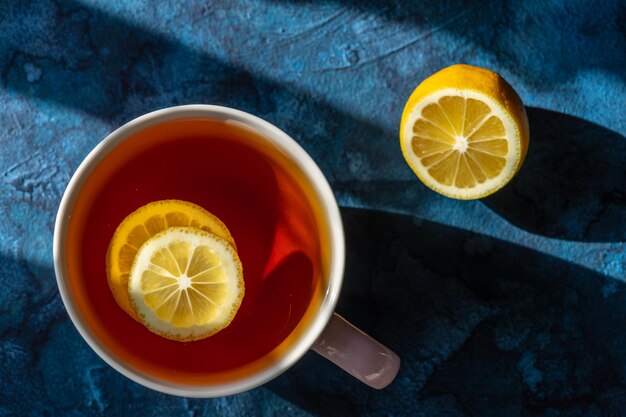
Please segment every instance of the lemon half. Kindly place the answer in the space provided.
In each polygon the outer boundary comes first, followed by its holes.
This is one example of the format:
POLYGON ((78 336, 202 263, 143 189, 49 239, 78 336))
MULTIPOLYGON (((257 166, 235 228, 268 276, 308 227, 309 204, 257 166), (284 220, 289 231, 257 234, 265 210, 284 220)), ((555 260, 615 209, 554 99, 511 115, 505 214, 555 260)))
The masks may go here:
POLYGON ((497 73, 482 68, 466 65, 453 65, 434 74, 421 83, 412 94, 404 108, 400 129, 400 139, 403 156, 416 175, 426 186, 448 197, 460 199, 478 199, 493 193, 508 183, 520 168, 526 155, 529 141, 528 121, 522 101, 510 85, 497 73))
POLYGON ((190 341, 205 338, 228 326, 235 316, 244 296, 244 283, 241 263, 235 250, 227 241, 213 234, 194 228, 175 227, 167 229, 151 238, 142 245, 137 254, 130 273, 128 291, 131 305, 142 323, 151 331, 166 338, 179 341, 190 341))

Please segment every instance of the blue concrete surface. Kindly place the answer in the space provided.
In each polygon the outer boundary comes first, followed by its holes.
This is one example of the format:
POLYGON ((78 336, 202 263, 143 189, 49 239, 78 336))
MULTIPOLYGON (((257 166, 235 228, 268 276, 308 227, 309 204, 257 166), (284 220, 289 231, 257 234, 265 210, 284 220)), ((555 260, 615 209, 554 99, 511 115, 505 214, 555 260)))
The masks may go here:
POLYGON ((626 4, 622 1, 382 1, 313 0, 175 1, 34 0, 29 2, 0 0, 0 387, 0 416, 285 416, 626 416, 626 60, 626 4), (162 107, 189 103, 215 103, 240 108, 267 119, 289 133, 311 153, 327 176, 343 209, 348 241, 348 267, 339 312, 398 352, 404 361, 397 381, 383 391, 371 391, 311 352, 286 373, 262 388, 223 399, 193 400, 158 394, 131 382, 108 367, 85 345, 66 315, 55 286, 51 247, 54 215, 66 183, 84 156, 112 129, 131 118, 162 107), (517 90, 528 107, 532 140, 526 163, 510 186, 484 201, 464 202, 446 199, 424 188, 403 162, 398 146, 397 129, 403 104, 415 86, 430 73, 458 61, 483 66, 499 71, 517 90))

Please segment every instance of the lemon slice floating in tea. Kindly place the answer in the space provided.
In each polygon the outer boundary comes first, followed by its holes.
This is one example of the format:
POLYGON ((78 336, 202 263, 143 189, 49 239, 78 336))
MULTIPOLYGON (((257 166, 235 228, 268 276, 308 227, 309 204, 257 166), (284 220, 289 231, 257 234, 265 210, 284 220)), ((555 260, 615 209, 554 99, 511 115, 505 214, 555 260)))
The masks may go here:
POLYGON ((147 240, 139 249, 131 270, 128 289, 131 304, 143 324, 151 331, 169 339, 180 341, 189 341, 201 339, 211 335, 228 326, 235 316, 244 295, 244 284, 241 263, 235 250, 226 240, 196 228, 169 228, 147 240))
POLYGON ((228 229, 221 220, 203 208, 192 203, 180 200, 161 200, 144 205, 126 217, 117 228, 111 240, 106 257, 106 267, 109 286, 118 305, 134 318, 137 318, 129 303, 128 294, 128 280, 132 265, 138 250, 149 238, 170 227, 195 227, 214 234, 224 239, 235 248, 235 243, 228 229))
POLYGON ((508 183, 520 168, 526 155, 529 141, 528 121, 522 101, 510 85, 498 74, 489 70, 467 65, 453 65, 434 74, 421 83, 412 94, 404 108, 400 129, 401 146, 404 158, 415 173, 426 186, 446 196, 459 199, 478 199, 493 193, 508 183))

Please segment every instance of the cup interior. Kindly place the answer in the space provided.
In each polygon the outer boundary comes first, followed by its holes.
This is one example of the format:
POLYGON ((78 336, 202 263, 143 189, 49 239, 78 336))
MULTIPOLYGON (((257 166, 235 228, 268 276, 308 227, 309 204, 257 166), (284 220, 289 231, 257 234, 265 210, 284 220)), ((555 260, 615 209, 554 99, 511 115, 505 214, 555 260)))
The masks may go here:
MULTIPOLYGON (((72 178, 63 197, 57 216, 54 240, 54 261, 59 289, 69 315, 82 336, 104 360, 124 375, 147 387, 170 394, 195 397, 209 397, 233 394, 258 386, 283 372, 304 354, 323 330, 334 309, 342 282, 345 252, 343 232, 339 210, 327 181, 313 160, 294 140, 274 126, 256 117, 237 110, 217 106, 191 105, 160 110, 131 121, 108 136, 85 159, 72 178), (119 316, 102 319, 102 310, 97 310, 98 303, 111 296, 101 284, 91 298, 84 296, 85 288, 92 284, 82 284, 90 254, 102 252, 102 245, 88 238, 78 239, 79 234, 86 236, 89 216, 96 218, 112 232, 116 226, 116 219, 130 211, 120 206, 138 204, 132 189, 121 191, 124 203, 113 203, 98 198, 100 190, 105 189, 109 177, 102 173, 111 172, 133 160, 135 153, 142 152, 142 140, 154 144, 168 136, 167 126, 181 126, 178 122, 191 119, 219 123, 222 127, 252 134, 244 146, 270 155, 277 166, 266 171, 263 166, 255 167, 254 181, 266 182, 274 177, 277 196, 303 193, 314 214, 316 233, 295 240, 306 245, 315 243, 321 262, 311 265, 318 279, 311 302, 285 338, 260 358, 244 363, 233 362, 234 366, 195 372, 144 366, 140 355, 128 356, 119 342, 122 333, 131 338, 136 332, 123 312, 115 311, 119 316), (116 336, 111 327, 127 325, 131 327, 116 336), (272 175, 272 169, 284 170, 288 175, 272 175)), ((269 251, 264 256, 243 245, 241 257, 246 256, 251 270, 256 269, 270 275, 272 270, 281 267, 281 261, 269 251)), ((195 360, 191 352, 203 357, 203 345, 191 343, 165 349, 163 355, 145 358, 144 362, 158 363, 177 355, 195 360)), ((221 211, 225 218, 231 216, 231 224, 241 224, 240 230, 252 230, 255 223, 241 223, 232 211, 221 211)), ((163 342, 148 338, 145 344, 154 347, 163 342)), ((298 216, 298 206, 281 217, 298 216)), ((247 192, 239 190, 244 196, 254 194, 254 182, 247 192)), ((92 278, 102 280, 99 269, 92 278)), ((178 187, 176 193, 184 193, 184 187, 178 187)), ((240 218, 251 218, 242 211, 240 218)), ((190 162, 199 156, 189 155, 190 162)), ((154 192, 160 192, 167 187, 162 186, 154 192)), ((205 352, 211 354, 210 345, 205 352)), ((170 178, 174 174, 161 177, 170 178)))

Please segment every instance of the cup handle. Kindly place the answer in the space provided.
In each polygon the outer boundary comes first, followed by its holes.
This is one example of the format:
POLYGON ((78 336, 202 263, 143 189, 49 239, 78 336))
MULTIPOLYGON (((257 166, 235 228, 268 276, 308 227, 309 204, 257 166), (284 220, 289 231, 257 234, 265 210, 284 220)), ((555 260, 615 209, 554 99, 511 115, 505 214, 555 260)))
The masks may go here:
POLYGON ((322 334, 312 346, 313 350, 350 374, 371 387, 378 389, 384 388, 392 382, 397 375, 401 360, 395 353, 351 324, 338 314, 334 313, 322 334))

